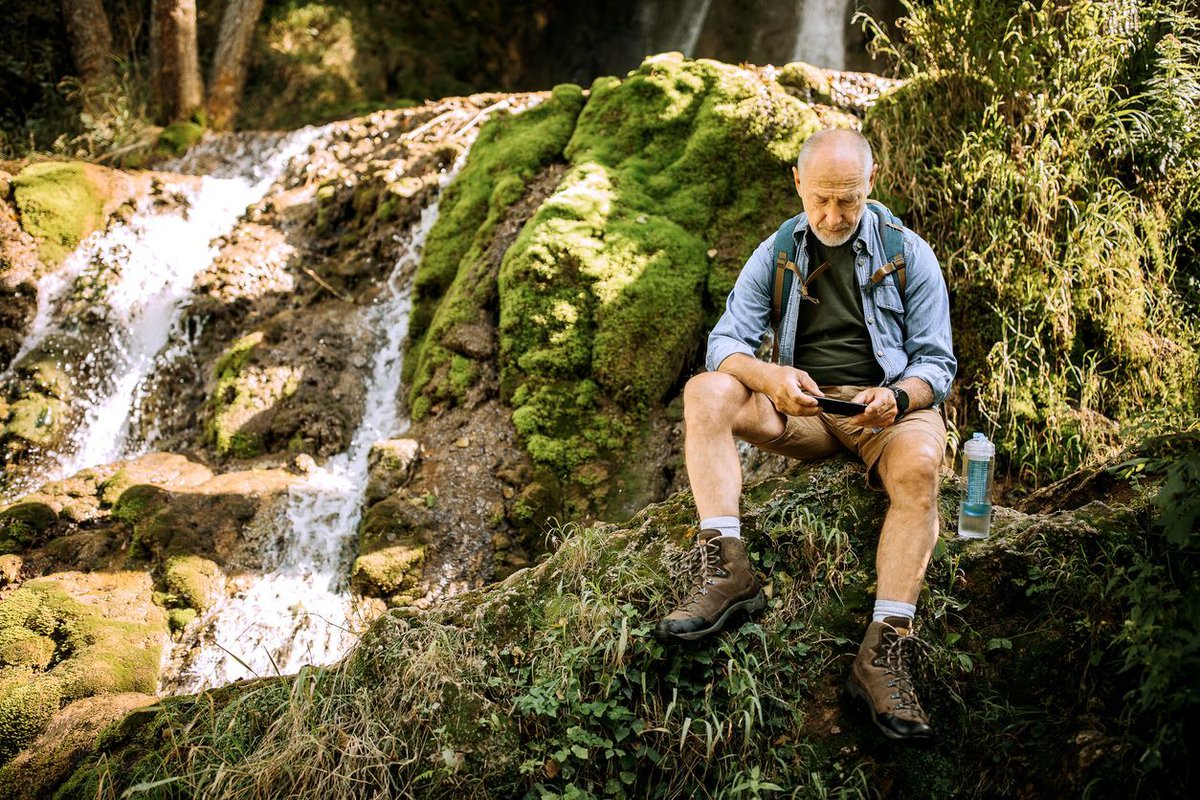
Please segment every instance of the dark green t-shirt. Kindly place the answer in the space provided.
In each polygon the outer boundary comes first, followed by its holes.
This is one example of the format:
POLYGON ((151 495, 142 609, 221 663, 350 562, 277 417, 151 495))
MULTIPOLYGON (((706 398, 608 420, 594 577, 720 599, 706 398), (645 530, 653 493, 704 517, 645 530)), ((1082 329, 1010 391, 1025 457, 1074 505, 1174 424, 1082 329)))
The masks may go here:
POLYGON ((793 363, 796 367, 807 371, 818 385, 879 385, 883 378, 883 370, 873 356, 855 272, 855 253, 853 247, 858 232, 844 244, 836 247, 825 247, 810 231, 807 235, 810 276, 821 263, 829 262, 829 267, 807 284, 809 294, 820 302, 800 301, 793 363))

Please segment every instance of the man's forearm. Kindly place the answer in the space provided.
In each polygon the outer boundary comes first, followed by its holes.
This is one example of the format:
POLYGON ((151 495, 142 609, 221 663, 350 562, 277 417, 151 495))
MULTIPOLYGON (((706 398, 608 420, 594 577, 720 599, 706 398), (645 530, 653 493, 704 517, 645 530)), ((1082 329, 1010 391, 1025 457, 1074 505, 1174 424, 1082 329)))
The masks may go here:
POLYGON ((906 392, 909 398, 908 412, 932 406, 934 399, 933 389, 923 378, 917 377, 902 378, 891 386, 902 389, 906 392))
POLYGON ((756 392, 765 393, 770 381, 769 375, 775 366, 750 356, 736 352, 724 359, 719 366, 717 371, 732 375, 752 391, 756 392))

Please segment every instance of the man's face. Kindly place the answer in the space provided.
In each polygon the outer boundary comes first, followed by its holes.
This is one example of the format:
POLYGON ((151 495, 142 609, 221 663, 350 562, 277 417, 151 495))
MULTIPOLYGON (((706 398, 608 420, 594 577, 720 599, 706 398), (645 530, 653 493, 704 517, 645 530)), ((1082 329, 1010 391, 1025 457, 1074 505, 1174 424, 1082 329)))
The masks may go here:
POLYGON ((796 187, 813 232, 824 245, 832 247, 846 243, 854 233, 865 210, 867 198, 872 188, 875 169, 867 176, 860 156, 851 149, 831 146, 815 152, 807 161, 803 175, 793 166, 796 187))

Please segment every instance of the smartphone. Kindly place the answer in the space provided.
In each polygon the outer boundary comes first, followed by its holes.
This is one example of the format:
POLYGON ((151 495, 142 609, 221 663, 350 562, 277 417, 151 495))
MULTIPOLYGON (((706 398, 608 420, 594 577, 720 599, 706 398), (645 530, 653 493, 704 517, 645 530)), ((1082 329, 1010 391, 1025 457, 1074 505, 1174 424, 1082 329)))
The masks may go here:
POLYGON ((827 397, 817 396, 813 395, 822 411, 831 414, 845 416, 855 416, 865 411, 868 406, 865 404, 839 400, 827 397))

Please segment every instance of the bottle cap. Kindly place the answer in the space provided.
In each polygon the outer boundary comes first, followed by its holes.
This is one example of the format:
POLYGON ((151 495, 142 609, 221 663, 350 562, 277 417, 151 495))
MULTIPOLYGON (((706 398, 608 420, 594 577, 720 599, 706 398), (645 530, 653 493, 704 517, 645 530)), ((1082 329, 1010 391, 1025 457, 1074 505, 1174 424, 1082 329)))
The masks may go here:
POLYGON ((967 456, 977 459, 991 458, 995 453, 995 445, 989 441, 984 433, 980 432, 975 432, 970 440, 964 443, 964 452, 967 456))

